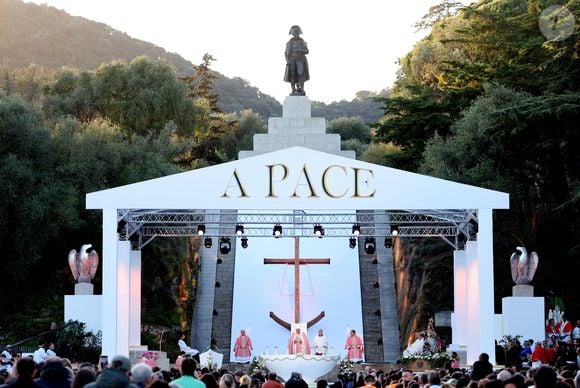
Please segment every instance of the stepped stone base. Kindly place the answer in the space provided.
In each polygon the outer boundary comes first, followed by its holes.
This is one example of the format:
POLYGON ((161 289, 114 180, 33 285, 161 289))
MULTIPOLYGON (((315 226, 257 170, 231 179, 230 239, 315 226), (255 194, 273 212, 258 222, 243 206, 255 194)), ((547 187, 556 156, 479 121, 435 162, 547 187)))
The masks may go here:
POLYGON ((322 118, 311 118, 311 101, 305 96, 287 96, 283 104, 283 117, 268 118, 268 134, 255 134, 253 140, 253 151, 240 151, 237 158, 241 159, 280 150, 295 146, 299 146, 354 159, 355 151, 341 151, 341 143, 340 134, 326 134, 326 120, 322 118))

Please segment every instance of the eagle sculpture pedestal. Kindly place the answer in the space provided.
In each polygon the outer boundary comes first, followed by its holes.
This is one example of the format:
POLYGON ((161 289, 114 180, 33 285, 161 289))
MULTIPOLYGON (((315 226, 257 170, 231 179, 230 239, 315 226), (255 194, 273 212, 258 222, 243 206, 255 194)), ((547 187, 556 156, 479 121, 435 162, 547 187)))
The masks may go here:
POLYGON ((514 296, 512 297, 506 297, 502 299, 502 333, 496 339, 500 339, 502 335, 514 336, 519 335, 524 339, 542 340, 545 335, 544 333, 545 329, 544 324, 545 320, 544 311, 544 297, 536 297, 514 296))
POLYGON ((516 285, 512 287, 512 295, 515 297, 533 297, 534 295, 534 287, 530 285, 516 285))
POLYGON ((92 283, 76 283, 75 286, 75 295, 93 295, 94 291, 94 287, 92 283))

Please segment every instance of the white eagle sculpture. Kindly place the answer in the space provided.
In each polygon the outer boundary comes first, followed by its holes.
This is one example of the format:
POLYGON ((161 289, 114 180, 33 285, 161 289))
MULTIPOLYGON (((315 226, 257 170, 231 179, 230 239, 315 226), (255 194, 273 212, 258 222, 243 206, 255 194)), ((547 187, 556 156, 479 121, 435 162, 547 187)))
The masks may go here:
POLYGON ((529 285, 531 282, 534 276, 538 266, 539 258, 536 252, 531 252, 528 256, 527 250, 523 247, 517 247, 515 251, 511 256, 510 262, 512 278, 516 285, 529 285))
POLYGON ((80 253, 73 249, 69 252, 68 259, 69 265, 75 280, 79 283, 91 283, 91 281, 95 276, 98 267, 99 257, 96 251, 94 250, 87 252, 92 246, 92 244, 85 244, 81 246, 80 253))

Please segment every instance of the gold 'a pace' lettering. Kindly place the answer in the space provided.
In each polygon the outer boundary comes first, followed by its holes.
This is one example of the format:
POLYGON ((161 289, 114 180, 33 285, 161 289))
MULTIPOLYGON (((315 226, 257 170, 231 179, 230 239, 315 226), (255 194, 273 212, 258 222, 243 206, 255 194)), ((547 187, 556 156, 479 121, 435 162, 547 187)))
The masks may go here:
MULTIPOLYGON (((288 188, 294 187, 288 198, 320 198, 317 191, 317 182, 320 182, 324 197, 335 199, 342 198, 350 194, 350 198, 375 198, 376 190, 374 186, 374 171, 369 169, 336 165, 330 165, 323 170, 319 180, 313 180, 312 174, 309 170, 308 165, 304 163, 293 183, 287 182, 291 175, 291 169, 286 165, 281 163, 265 165, 267 170, 268 188, 266 198, 278 198, 278 188, 289 194, 288 188), (353 180, 349 184, 350 176, 353 180), (289 183, 294 185, 288 187, 289 183)), ((230 198, 230 191, 234 190, 238 192, 237 198, 250 198, 250 194, 243 185, 240 173, 235 168, 225 188, 222 198, 230 198)))
POLYGON ((360 193, 359 183, 359 179, 364 179, 364 183, 365 183, 367 187, 372 187, 371 182, 374 178, 374 170, 351 167, 354 172, 354 194, 351 198, 374 198, 376 191, 376 189, 373 189, 372 192, 365 194, 360 193))
POLYGON ((311 181, 306 164, 304 164, 300 174, 296 185, 294 189, 294 193, 291 196, 291 198, 300 198, 300 195, 297 193, 300 186, 307 186, 308 190, 310 191, 309 198, 318 198, 318 195, 316 193, 311 181))
POLYGON ((265 198, 277 198, 277 196, 274 189, 274 182, 281 182, 285 180, 288 176, 288 168, 286 165, 282 164, 274 164, 272 165, 267 165, 268 170, 269 174, 269 187, 268 194, 265 198), (274 180, 274 173, 275 167, 281 167, 283 172, 283 176, 279 179, 275 181, 274 180))
POLYGON ((234 169, 232 176, 230 178, 223 194, 221 197, 224 198, 229 198, 228 191, 231 188, 236 187, 239 189, 239 193, 238 198, 249 198, 241 182, 237 169, 234 169), (234 185, 233 181, 235 181, 234 185))

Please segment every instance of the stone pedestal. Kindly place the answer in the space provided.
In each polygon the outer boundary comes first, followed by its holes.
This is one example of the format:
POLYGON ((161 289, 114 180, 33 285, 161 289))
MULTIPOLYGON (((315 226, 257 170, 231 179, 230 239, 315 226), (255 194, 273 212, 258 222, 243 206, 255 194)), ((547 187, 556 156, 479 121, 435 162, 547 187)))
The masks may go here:
POLYGON ((512 295, 515 297, 533 297, 534 295, 534 290, 532 285, 516 285, 512 287, 512 295))
POLYGON ((543 340, 545 336, 544 299, 543 297, 507 297, 502 299, 502 331, 503 335, 508 335, 513 336, 520 335, 525 339, 543 340))
POLYGON ((353 159, 355 155, 354 151, 342 151, 340 134, 326 134, 326 120, 322 118, 311 117, 311 103, 307 96, 286 96, 283 105, 283 117, 274 117, 268 119, 268 134, 254 134, 253 143, 253 151, 239 151, 239 159, 280 150, 295 146, 300 146, 353 159))
POLYGON ((89 283, 76 283, 75 286, 75 295, 93 295, 94 291, 94 287, 93 284, 89 283))
POLYGON ((64 318, 65 322, 72 320, 77 320, 84 323, 87 331, 91 331, 94 333, 102 329, 102 295, 65 295, 65 305, 64 318))

